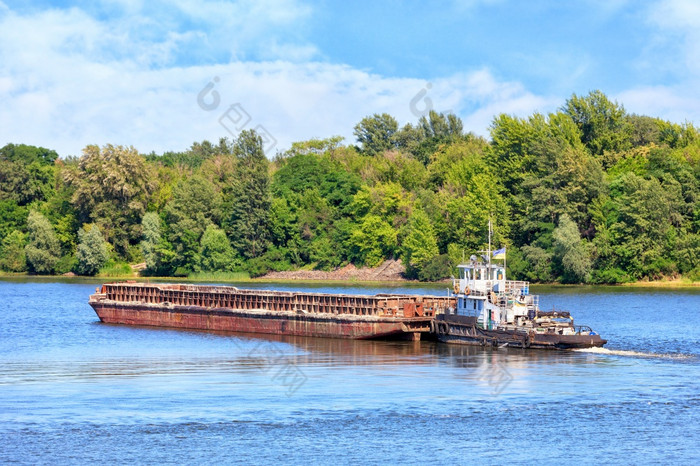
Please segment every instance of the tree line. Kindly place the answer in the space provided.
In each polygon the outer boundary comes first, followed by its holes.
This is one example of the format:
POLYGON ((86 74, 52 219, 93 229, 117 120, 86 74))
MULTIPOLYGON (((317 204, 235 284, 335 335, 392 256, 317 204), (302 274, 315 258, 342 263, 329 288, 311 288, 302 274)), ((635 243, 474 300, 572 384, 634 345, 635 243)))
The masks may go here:
POLYGON ((347 264, 375 266, 390 258, 402 258, 408 279, 435 280, 451 276, 457 263, 487 245, 489 220, 494 224, 492 244, 506 246, 509 277, 539 282, 586 283, 614 283, 679 276, 700 280, 700 135, 691 123, 677 124, 653 117, 631 114, 598 90, 582 96, 572 95, 557 112, 521 118, 501 113, 492 120, 489 140, 465 131, 458 116, 432 112, 403 127, 389 114, 367 116, 354 127, 355 144, 344 144, 340 136, 299 142, 268 161, 261 138, 253 131, 244 131, 234 140, 196 142, 186 151, 142 154, 132 147, 89 145, 80 157, 60 157, 51 149, 11 143, 0 149, 0 270, 19 273, 91 275, 136 263, 145 263, 144 275, 183 276, 204 272, 246 272, 252 276, 303 267, 328 270, 347 264))

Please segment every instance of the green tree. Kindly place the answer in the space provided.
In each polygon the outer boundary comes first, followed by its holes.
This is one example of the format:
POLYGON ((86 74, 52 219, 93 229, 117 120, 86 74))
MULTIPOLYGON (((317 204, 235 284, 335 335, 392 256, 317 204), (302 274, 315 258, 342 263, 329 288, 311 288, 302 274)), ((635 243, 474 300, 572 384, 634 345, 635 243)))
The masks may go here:
POLYGON ((560 218, 558 227, 553 231, 554 249, 554 259, 558 266, 560 274, 560 280, 564 283, 574 283, 587 282, 590 276, 592 263, 587 243, 581 237, 576 225, 567 214, 563 214, 560 218))
POLYGON ((14 229, 10 234, 3 238, 0 248, 0 269, 11 272, 25 272, 27 268, 25 248, 26 242, 26 235, 20 231, 14 229))
POLYGON ((27 223, 28 233, 28 243, 25 248, 28 268, 31 273, 42 274, 52 274, 61 256, 61 251, 60 244, 55 234, 53 227, 48 220, 40 213, 36 211, 31 211, 29 215, 27 223))
POLYGON ((95 224, 90 225, 84 225, 78 232, 78 236, 79 242, 76 253, 77 264, 76 269, 77 273, 81 275, 93 276, 103 267, 109 258, 107 244, 99 229, 95 224))
POLYGON ((19 206, 16 201, 10 200, 0 200, 0 239, 5 237, 15 230, 26 231, 26 224, 29 212, 28 206, 19 206))
POLYGON ((143 238, 140 245, 146 264, 146 270, 152 272, 159 268, 159 260, 157 252, 157 247, 162 238, 162 221, 156 212, 147 212, 142 219, 142 226, 143 238))
POLYGON ((392 226, 377 215, 370 214, 364 217, 353 231, 348 241, 351 249, 352 258, 361 264, 369 266, 377 266, 386 258, 393 256, 397 246, 397 235, 396 231, 392 226))
POLYGON ((494 242, 498 243, 503 242, 509 233, 510 223, 509 207, 502 193, 504 189, 498 178, 485 161, 482 153, 473 150, 471 144, 462 141, 441 149, 435 156, 435 160, 453 159, 455 163, 445 164, 446 172, 442 177, 442 187, 438 190, 433 206, 425 208, 433 223, 441 252, 446 252, 449 244, 455 244, 461 249, 472 251, 483 249, 488 241, 488 227, 490 219, 494 227, 494 242))
POLYGON ((432 139, 445 141, 456 138, 462 135, 463 128, 463 124, 460 118, 451 113, 441 113, 431 110, 427 116, 422 116, 419 120, 418 124, 423 134, 423 138, 432 139))
POLYGON ((115 146, 108 144, 101 148, 95 145, 90 145, 83 149, 83 154, 76 167, 69 167, 64 172, 65 181, 74 189, 72 201, 79 215, 79 220, 84 223, 96 223, 119 255, 126 256, 130 245, 138 243, 141 237, 140 222, 146 210, 149 195, 153 188, 150 167, 145 164, 145 159, 132 147, 115 146))
POLYGON ((426 267, 439 253, 437 243, 433 229, 427 214, 421 210, 414 210, 410 217, 408 222, 402 233, 401 250, 401 258, 403 263, 406 268, 406 272, 409 277, 422 279, 425 278, 423 272, 426 267))
POLYGON ((588 206, 604 189, 604 174, 600 162, 587 152, 581 141, 581 133, 574 121, 566 114, 558 113, 547 116, 536 114, 525 120, 502 116, 495 120, 492 126, 493 141, 488 155, 490 164, 511 195, 509 201, 512 212, 515 247, 534 243, 540 235, 545 234, 547 229, 541 228, 554 223, 561 213, 566 213, 585 231, 589 231, 590 225, 588 206))
MULTIPOLYGON (((677 229, 682 223, 681 209, 683 205, 681 187, 677 181, 667 178, 662 182, 655 177, 645 178, 630 172, 621 175, 611 183, 610 205, 608 234, 611 240, 611 252, 605 268, 619 268, 635 279, 646 277, 655 278, 676 273, 676 265, 671 261, 672 250, 676 248, 677 229)), ((596 240, 597 248, 600 243, 596 240)))
POLYGON ((363 153, 367 155, 375 155, 391 149, 396 149, 396 143, 395 136, 398 130, 398 124, 394 117, 388 114, 385 113, 381 114, 376 114, 364 118, 355 126, 353 131, 358 143, 360 143, 363 153))
POLYGON ((233 147, 233 152, 238 160, 238 167, 237 178, 226 201, 225 229, 235 249, 245 258, 250 259, 263 254, 269 243, 269 232, 271 197, 270 187, 269 164, 263 150, 263 142, 260 136, 253 130, 246 130, 241 132, 233 147))
POLYGON ((231 246, 224 230, 220 229, 213 225, 209 225, 203 234, 200 243, 200 249, 199 253, 200 261, 200 269, 204 271, 231 271, 241 267, 243 262, 237 255, 231 246))
MULTIPOLYGON (((587 96, 578 96, 574 94, 568 99, 561 110, 571 117, 581 131, 581 140, 594 156, 604 156, 605 152, 614 153, 622 151, 631 147, 634 130, 634 126, 628 119, 624 107, 616 102, 610 101, 605 94, 598 90, 590 92, 587 96)), ((604 167, 611 165, 604 160, 604 167)))
POLYGON ((55 171, 55 164, 58 156, 55 151, 43 148, 21 144, 8 144, 0 149, 0 200, 12 200, 22 207, 36 201, 44 201, 50 198, 53 194, 55 171))
MULTIPOLYGON (((202 235, 209 225, 217 223, 220 215, 221 197, 214 189, 211 183, 199 176, 195 175, 179 182, 173 190, 172 198, 165 207, 165 220, 168 226, 167 238, 172 247, 175 254, 169 266, 180 275, 185 274, 194 270, 200 262, 199 258, 200 240, 202 235)), ((160 247, 161 253, 166 252, 166 248, 160 247)))
POLYGON ((153 212, 147 212, 142 219, 142 224, 143 238, 140 244, 141 249, 146 265, 145 273, 149 275, 160 275, 165 276, 172 273, 171 265, 175 258, 175 253, 172 249, 172 245, 167 241, 163 235, 163 221, 157 213, 153 212))

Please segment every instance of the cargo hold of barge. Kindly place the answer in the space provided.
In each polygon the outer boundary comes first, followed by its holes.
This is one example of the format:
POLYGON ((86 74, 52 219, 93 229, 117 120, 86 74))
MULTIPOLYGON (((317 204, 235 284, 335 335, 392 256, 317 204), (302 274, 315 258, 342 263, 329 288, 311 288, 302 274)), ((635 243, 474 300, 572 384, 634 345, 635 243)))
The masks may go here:
POLYGON ((158 284, 123 282, 102 285, 90 298, 89 303, 94 309, 101 321, 108 323, 225 331, 357 339, 390 338, 417 340, 431 331, 431 323, 436 315, 455 307, 455 299, 450 297, 386 294, 368 295, 351 295, 240 289, 230 286, 212 286, 181 284, 158 284))

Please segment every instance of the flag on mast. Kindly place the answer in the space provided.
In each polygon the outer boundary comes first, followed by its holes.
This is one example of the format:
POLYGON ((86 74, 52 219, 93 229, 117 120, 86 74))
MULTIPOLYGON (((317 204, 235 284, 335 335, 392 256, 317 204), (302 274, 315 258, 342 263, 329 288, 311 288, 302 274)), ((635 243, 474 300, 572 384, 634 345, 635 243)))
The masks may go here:
POLYGON ((505 259, 506 257, 506 249, 504 246, 503 248, 496 250, 493 253, 493 259, 505 259))

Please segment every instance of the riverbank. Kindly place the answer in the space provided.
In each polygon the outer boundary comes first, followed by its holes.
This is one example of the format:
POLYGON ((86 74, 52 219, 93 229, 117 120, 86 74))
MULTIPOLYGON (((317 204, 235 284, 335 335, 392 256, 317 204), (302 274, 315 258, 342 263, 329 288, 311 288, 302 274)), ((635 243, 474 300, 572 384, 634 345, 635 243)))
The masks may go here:
MULTIPOLYGON (((247 273, 231 272, 198 273, 185 277, 153 277, 141 276, 136 272, 129 274, 102 274, 93 277, 79 276, 74 274, 52 275, 47 276, 10 273, 0 271, 0 278, 34 278, 38 279, 90 281, 98 282, 132 280, 140 281, 187 282, 210 282, 233 283, 251 282, 272 283, 337 284, 363 284, 412 285, 451 283, 450 279, 437 282, 420 282, 416 280, 409 280, 403 276, 404 268, 400 260, 387 260, 378 267, 373 268, 365 267, 360 267, 350 264, 332 271, 308 270, 303 269, 290 271, 272 272, 252 279, 247 273)), ((563 285, 559 283, 532 283, 536 286, 556 286, 569 287, 592 286, 605 286, 643 288, 661 288, 665 289, 686 288, 700 288, 700 281, 692 281, 681 278, 673 278, 654 281, 641 281, 612 285, 592 285, 588 284, 572 285, 563 285)))
POLYGON ((396 260, 386 260, 380 266, 372 268, 368 267, 357 267, 353 264, 348 264, 335 270, 330 271, 312 270, 301 270, 274 272, 270 272, 258 278, 259 280, 324 281, 380 282, 407 282, 412 280, 404 278, 405 269, 400 259, 396 260))

